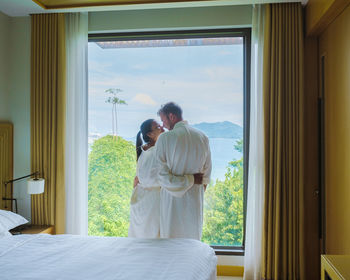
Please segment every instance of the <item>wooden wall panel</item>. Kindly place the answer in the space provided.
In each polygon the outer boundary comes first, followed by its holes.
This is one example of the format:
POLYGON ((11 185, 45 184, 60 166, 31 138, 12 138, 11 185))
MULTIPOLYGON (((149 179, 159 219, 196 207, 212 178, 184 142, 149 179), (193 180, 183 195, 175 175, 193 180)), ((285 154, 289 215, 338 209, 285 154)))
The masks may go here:
POLYGON ((350 67, 350 38, 349 34, 350 26, 350 6, 338 16, 319 38, 319 57, 324 56, 325 58, 324 76, 325 94, 325 181, 326 195, 325 200, 326 250, 326 254, 350 254, 350 158, 350 67))
POLYGON ((333 21, 335 17, 336 17, 350 4, 350 0, 309 0, 306 9, 306 29, 307 35, 317 36, 333 21))
POLYGON ((305 243, 304 252, 305 268, 304 272, 305 274, 303 279, 320 279, 320 261, 319 230, 319 204, 317 192, 319 188, 318 175, 318 163, 319 159, 318 154, 318 72, 318 51, 317 38, 313 37, 307 37, 304 43, 304 82, 305 80, 304 91, 304 143, 305 158, 304 169, 304 180, 305 184, 304 191, 304 233, 305 243))
POLYGON ((2 200, 3 197, 12 198, 12 189, 11 185, 8 185, 5 194, 5 188, 4 183, 5 181, 13 179, 13 125, 10 123, 0 123, 0 185, 0 209, 12 210, 12 206, 10 201, 6 201, 2 200))

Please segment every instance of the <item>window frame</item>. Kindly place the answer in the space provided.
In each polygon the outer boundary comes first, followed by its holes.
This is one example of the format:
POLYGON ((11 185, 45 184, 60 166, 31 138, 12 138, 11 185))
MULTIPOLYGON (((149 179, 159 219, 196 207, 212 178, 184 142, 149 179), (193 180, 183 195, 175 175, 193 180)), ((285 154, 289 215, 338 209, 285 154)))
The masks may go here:
POLYGON ((243 237, 242 246, 221 246, 211 245, 217 255, 234 255, 243 256, 245 247, 246 220, 247 206, 248 180, 249 139, 250 107, 250 96, 251 42, 251 28, 228 28, 216 29, 213 28, 209 29, 202 29, 198 30, 194 29, 190 30, 162 31, 132 32, 102 33, 93 33, 88 35, 88 42, 117 41, 147 40, 176 39, 212 38, 229 37, 243 37, 243 116, 244 114, 243 121, 243 237))

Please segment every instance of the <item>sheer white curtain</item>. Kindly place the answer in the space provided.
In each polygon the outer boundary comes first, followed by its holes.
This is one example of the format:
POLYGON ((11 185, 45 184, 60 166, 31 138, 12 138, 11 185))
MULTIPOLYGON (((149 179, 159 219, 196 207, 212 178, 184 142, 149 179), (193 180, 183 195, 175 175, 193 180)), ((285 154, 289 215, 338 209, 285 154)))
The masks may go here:
POLYGON ((66 157, 65 161, 66 183, 66 233, 75 234, 86 235, 88 231, 88 156, 88 110, 87 106, 88 90, 88 66, 87 62, 88 42, 88 15, 84 13, 74 13, 66 15, 66 58, 67 72, 66 123, 66 157))
POLYGON ((251 65, 251 93, 250 116, 250 132, 249 155, 248 190, 246 228, 244 266, 244 279, 261 279, 261 259, 262 237, 263 218, 264 196, 264 133, 263 129, 264 125, 263 112, 263 94, 262 89, 263 83, 262 79, 263 69, 263 54, 264 32, 264 5, 254 5, 253 11, 252 34, 251 65))

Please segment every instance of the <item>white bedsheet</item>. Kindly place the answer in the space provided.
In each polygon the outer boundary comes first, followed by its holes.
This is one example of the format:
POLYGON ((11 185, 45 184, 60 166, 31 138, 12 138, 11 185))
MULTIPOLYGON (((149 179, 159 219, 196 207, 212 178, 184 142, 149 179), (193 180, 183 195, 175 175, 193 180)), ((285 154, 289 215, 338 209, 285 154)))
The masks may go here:
POLYGON ((56 235, 39 234, 35 235, 22 235, 0 238, 0 279, 7 279, 99 279, 127 279, 134 280, 141 279, 184 280, 188 279, 209 280, 216 279, 216 269, 217 259, 213 250, 207 244, 191 239, 144 239, 109 237, 101 237, 65 235, 56 235))

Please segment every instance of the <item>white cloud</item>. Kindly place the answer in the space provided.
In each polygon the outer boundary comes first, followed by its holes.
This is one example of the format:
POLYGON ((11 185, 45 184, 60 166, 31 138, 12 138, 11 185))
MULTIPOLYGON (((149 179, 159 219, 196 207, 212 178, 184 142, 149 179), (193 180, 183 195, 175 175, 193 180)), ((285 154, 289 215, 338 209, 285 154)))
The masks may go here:
POLYGON ((131 65, 131 69, 136 70, 146 70, 148 68, 147 64, 134 64, 136 65, 131 65))
POLYGON ((142 94, 138 94, 131 100, 145 105, 149 105, 154 106, 158 104, 149 96, 150 95, 144 94, 140 93, 142 94))
POLYGON ((203 78, 203 76, 208 79, 213 80, 220 81, 224 81, 228 79, 242 79, 243 75, 243 68, 239 67, 233 68, 234 67, 222 66, 214 66, 216 65, 208 67, 203 67, 197 70, 199 75, 203 78))
POLYGON ((218 54, 221 55, 225 56, 230 55, 234 54, 233 53, 232 51, 222 50, 223 51, 219 51, 218 54))
POLYGON ((101 62, 97 60, 89 60, 89 64, 88 66, 90 71, 93 70, 93 74, 96 75, 98 74, 103 75, 111 75, 111 72, 105 69, 110 69, 108 68, 113 67, 113 63, 109 62, 108 63, 104 62, 101 62))
POLYGON ((243 70, 240 57, 236 57, 235 53, 240 54, 242 50, 221 51, 220 55, 215 54, 214 59, 210 59, 212 54, 205 52, 196 55, 190 52, 181 56, 178 47, 175 60, 173 55, 157 60, 152 51, 147 49, 147 56, 145 50, 129 50, 126 54, 125 50, 117 55, 117 51, 108 53, 104 50, 95 55, 90 51, 89 56, 89 116, 89 129, 104 134, 110 132, 111 122, 111 106, 105 102, 107 95, 103 92, 109 88, 119 88, 123 90, 118 96, 127 102, 129 106, 118 106, 118 133, 130 137, 136 135, 140 125, 145 119, 158 117, 156 113, 159 105, 169 101, 177 102, 183 108, 184 118, 191 123, 223 121, 227 120, 242 125, 243 121, 243 70), (223 59, 219 56, 233 55, 227 63, 228 58, 223 59), (90 60, 97 60, 96 64, 90 64, 90 60), (189 57, 183 62, 180 57, 189 57), (162 67, 165 65, 171 65, 171 67, 162 67), (143 71, 146 67, 147 71, 143 71))

